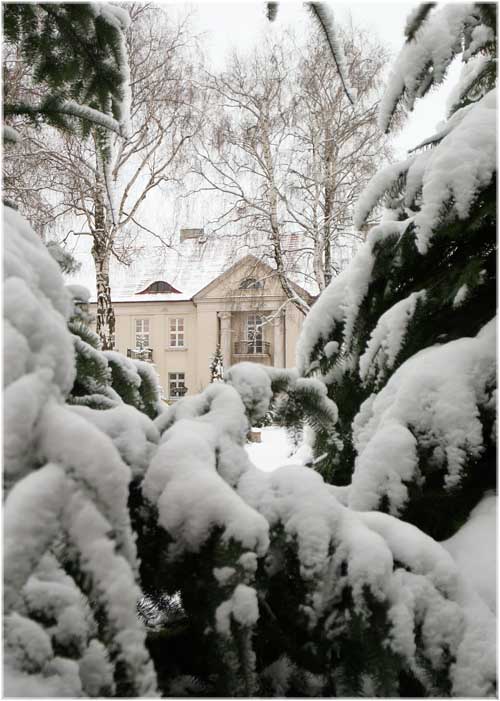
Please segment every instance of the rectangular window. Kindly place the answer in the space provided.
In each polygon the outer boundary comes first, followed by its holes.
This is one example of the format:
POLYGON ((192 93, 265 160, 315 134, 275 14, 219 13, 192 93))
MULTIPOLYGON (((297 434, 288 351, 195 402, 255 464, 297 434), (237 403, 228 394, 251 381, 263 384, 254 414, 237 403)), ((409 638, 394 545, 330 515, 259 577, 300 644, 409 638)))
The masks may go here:
POLYGON ((182 348, 185 346, 184 325, 184 318, 170 318, 169 323, 169 347, 174 348, 182 348))
POLYGON ((185 386, 185 372, 178 372, 176 373, 168 373, 169 399, 174 400, 178 399, 183 397, 187 390, 185 386))
POLYGON ((263 318, 258 314, 252 313, 247 316, 246 332, 247 352, 250 353, 263 353, 263 318))
POLYGON ((135 347, 139 349, 150 348, 150 323, 149 319, 135 319, 135 347))

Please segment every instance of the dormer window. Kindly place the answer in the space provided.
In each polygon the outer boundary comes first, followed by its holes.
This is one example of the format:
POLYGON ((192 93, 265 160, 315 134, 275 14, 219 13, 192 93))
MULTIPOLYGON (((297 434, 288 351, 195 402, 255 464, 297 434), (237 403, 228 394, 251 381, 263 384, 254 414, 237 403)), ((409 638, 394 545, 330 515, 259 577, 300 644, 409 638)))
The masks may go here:
POLYGON ((240 284, 240 289, 248 290, 249 289, 259 289, 263 288, 263 282, 258 280, 254 278, 245 278, 240 284))
POLYGON ((145 289, 137 294, 144 294, 167 293, 179 293, 181 292, 168 283, 164 281, 156 281, 151 284, 145 289))

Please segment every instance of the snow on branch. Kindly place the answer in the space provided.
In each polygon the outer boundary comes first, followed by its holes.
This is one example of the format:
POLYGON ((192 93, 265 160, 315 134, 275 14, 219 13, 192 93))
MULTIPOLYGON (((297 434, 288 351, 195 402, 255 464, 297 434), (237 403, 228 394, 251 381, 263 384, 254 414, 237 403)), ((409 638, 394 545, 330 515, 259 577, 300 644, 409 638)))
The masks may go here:
POLYGON ((435 3, 422 3, 415 8, 407 17, 404 33, 408 41, 414 39, 416 33, 420 28, 429 13, 435 5, 435 3))
POLYGON ((412 293, 406 298, 398 302, 380 317, 367 344, 365 351, 359 360, 359 371, 360 377, 364 382, 380 380, 388 370, 392 369, 403 344, 407 329, 412 319, 419 302, 424 301, 426 297, 426 290, 412 293))
MULTIPOLYGON (((6 355, 9 369, 5 376, 6 424, 6 554, 6 602, 8 609, 6 652, 6 686, 17 696, 49 695, 79 696, 92 691, 97 695, 143 696, 155 693, 156 680, 145 642, 145 632, 135 613, 140 591, 136 582, 138 564, 128 508, 128 488, 132 473, 110 438, 87 418, 91 409, 63 404, 75 382, 75 350, 67 322, 72 312, 72 302, 58 266, 39 237, 19 214, 7 208, 4 213, 6 233, 4 298, 6 355), (51 591, 55 591, 54 579, 66 578, 66 585, 78 595, 73 604, 48 617, 57 619, 57 626, 47 627, 42 621, 48 614, 43 598, 45 589, 34 581, 49 556, 61 562, 50 571, 51 591), (58 657, 57 646, 72 650, 76 660, 58 657), (91 643, 91 623, 97 632, 98 639, 91 643), (28 602, 24 601, 26 587, 31 594, 28 602), (79 660, 86 672, 79 673, 79 660)), ((134 456, 127 455, 132 462, 142 447, 138 445, 134 456)), ((154 441, 155 428, 151 425, 150 435, 154 441)), ((54 598, 45 604, 54 608, 54 598)))
POLYGON ((443 81, 449 66, 456 54, 461 52, 462 48, 461 38, 466 28, 475 25, 478 21, 475 15, 475 6, 472 4, 448 5, 430 15, 410 41, 405 44, 394 64, 393 71, 389 78, 387 89, 380 103, 379 116, 379 126, 386 133, 389 129, 398 104, 402 101, 406 110, 411 111, 417 98, 422 96, 434 85, 438 85, 443 81))
POLYGON ((401 192, 401 200, 405 206, 419 209, 413 218, 417 233, 417 248, 424 255, 431 242, 433 232, 448 209, 460 219, 466 219, 479 191, 489 185, 496 170, 496 90, 492 90, 480 100, 455 112, 435 135, 419 144, 414 150, 431 147, 428 151, 421 152, 402 162, 390 165, 375 176, 359 198, 355 213, 355 226, 360 227, 385 194, 396 188, 401 192))
MULTIPOLYGON (((424 444, 426 449, 432 451, 434 464, 444 467, 446 488, 451 489, 460 484, 469 458, 477 459, 483 451, 482 425, 479 416, 480 409, 488 408, 491 398, 487 389, 495 378, 496 336, 495 319, 483 328, 475 338, 464 338, 439 346, 430 347, 413 356, 399 367, 379 393, 371 395, 362 405, 353 423, 354 443, 357 453, 348 502, 350 507, 358 510, 377 509, 384 497, 388 500, 390 512, 396 515, 400 513, 408 498, 407 483, 425 480, 419 471, 418 449, 424 444)), ((367 353, 373 353, 373 347, 369 344, 367 353)), ((372 344, 379 334, 372 336, 372 344)))
POLYGON ((355 98, 353 88, 349 86, 347 65, 343 48, 338 36, 335 25, 333 14, 330 8, 324 2, 307 2, 306 6, 322 31, 327 41, 339 75, 343 89, 352 106, 355 98))
POLYGON ((398 181, 408 170, 414 159, 415 158, 411 158, 404 161, 392 164, 380 170, 370 181, 367 186, 360 195, 356 203, 353 222, 356 229, 360 229, 371 213, 388 190, 394 186, 398 181))
POLYGON ((484 90, 480 80, 491 70, 491 59, 485 54, 479 53, 463 65, 458 83, 452 90, 449 95, 447 101, 448 113, 453 113, 459 106, 465 95, 476 100, 484 96, 484 90))
POLYGON ((447 204, 451 201, 454 213, 461 219, 465 219, 479 191, 488 186, 496 170, 496 126, 497 120, 496 89, 491 91, 464 114, 454 129, 447 134, 433 151, 424 171, 422 189, 422 207, 415 217, 415 224, 417 231, 417 247, 421 253, 425 253, 430 244, 433 232, 440 219, 447 204))
MULTIPOLYGON (((283 540, 296 554, 304 587, 300 607, 308 627, 330 643, 338 636, 348 636, 354 614, 362 627, 373 626, 366 597, 371 597, 382 606, 389 630, 387 636, 388 645, 429 691, 433 688, 428 672, 442 674, 444 660, 449 649, 461 662, 450 667, 450 678, 454 695, 482 695, 493 691, 495 680, 495 624, 485 604, 463 581, 449 553, 440 545, 413 526, 381 513, 358 513, 341 505, 318 473, 306 467, 286 466, 269 473, 251 470, 242 475, 237 492, 255 509, 265 516, 275 539, 282 530, 283 540), (336 603, 352 596, 352 611, 344 615, 336 603)), ((268 564, 268 575, 271 580, 282 572, 268 564)), ((340 674, 349 661, 339 658, 336 671, 340 674)))
POLYGON ((31 116, 38 116, 58 114, 82 119, 96 126, 102 127, 119 135, 123 134, 119 122, 112 117, 100 111, 85 105, 79 104, 72 100, 61 101, 50 99, 52 100, 36 105, 19 103, 13 104, 6 104, 3 112, 7 115, 12 114, 19 115, 23 114, 31 116))
POLYGON ((411 153, 424 148, 430 145, 435 145, 440 141, 458 125, 473 106, 474 105, 469 105, 454 113, 436 133, 421 142, 409 151, 411 153))
MULTIPOLYGON (((213 383, 192 402, 187 398, 180 400, 175 408, 175 421, 164 433, 158 450, 145 476, 143 491, 148 500, 158 508, 159 522, 179 547, 194 552, 199 550, 215 528, 222 528, 222 540, 227 543, 232 539, 245 548, 262 555, 268 547, 267 525, 263 518, 241 500, 228 483, 234 483, 250 464, 243 446, 249 426, 242 400, 235 388, 224 384, 213 383)), ((174 419, 167 414, 156 422, 174 419)))
POLYGON ((359 307, 367 292, 375 259, 374 248, 379 242, 392 237, 400 237, 407 227, 410 220, 399 222, 385 222, 371 229, 365 242, 359 249, 347 268, 338 275, 323 292, 310 311, 303 324, 297 345, 297 367, 300 374, 309 374, 318 369, 318 363, 312 359, 317 345, 324 344, 323 352, 324 356, 333 357, 338 351, 340 345, 330 345, 342 342, 345 349, 349 348, 359 307))
POLYGON ((82 105, 70 100, 69 100, 62 103, 58 108, 61 113, 79 118, 94 124, 97 126, 101 126, 108 130, 116 133, 120 136, 122 133, 121 126, 119 122, 110 116, 105 114, 86 105, 82 105))

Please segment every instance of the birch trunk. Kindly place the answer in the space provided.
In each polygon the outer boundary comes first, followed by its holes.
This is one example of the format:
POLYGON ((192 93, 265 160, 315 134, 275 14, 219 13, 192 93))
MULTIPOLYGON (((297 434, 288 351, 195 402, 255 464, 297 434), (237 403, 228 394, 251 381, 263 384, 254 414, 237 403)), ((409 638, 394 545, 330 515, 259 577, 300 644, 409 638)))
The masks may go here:
POLYGON ((269 204, 270 208, 271 239, 272 243, 277 275, 282 288, 287 297, 302 314, 306 315, 309 310, 309 307, 305 300, 301 299, 292 287, 287 277, 285 267, 281 244, 281 232, 278 217, 278 194, 274 179, 274 165, 270 145, 269 134, 266 121, 263 119, 262 132, 262 137, 263 157, 267 171, 269 204))
POLYGON ((107 226, 106 212, 104 202, 103 192, 98 187, 95 197, 94 224, 92 254, 96 271, 97 308, 96 315, 96 332, 100 339, 103 350, 110 350, 114 349, 115 316, 112 304, 109 273, 110 268, 111 246, 112 236, 107 226))
POLYGON ((333 136, 329 124, 327 122, 325 128, 324 181, 324 230, 323 234, 324 244, 324 283, 326 288, 332 280, 332 255, 331 246, 332 226, 333 204, 335 189, 333 170, 334 161, 333 152, 333 136))

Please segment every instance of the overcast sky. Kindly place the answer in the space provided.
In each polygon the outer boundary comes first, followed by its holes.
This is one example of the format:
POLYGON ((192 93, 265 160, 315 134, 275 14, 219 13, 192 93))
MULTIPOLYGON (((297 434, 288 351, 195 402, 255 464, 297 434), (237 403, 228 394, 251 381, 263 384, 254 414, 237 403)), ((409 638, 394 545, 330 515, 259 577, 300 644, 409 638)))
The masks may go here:
MULTIPOLYGON (((205 49, 215 68, 222 68, 227 54, 234 45, 249 50, 270 26, 265 16, 265 2, 249 2, 241 0, 231 0, 227 2, 203 2, 190 3, 197 15, 196 27, 203 35, 205 49)), ((330 0, 330 4, 338 23, 348 23, 352 17, 353 24, 375 33, 395 58, 404 42, 403 32, 407 16, 417 3, 409 3, 398 0, 391 2, 376 2, 372 0, 363 2, 349 3, 330 0)), ((395 140, 397 156, 404 157, 406 150, 415 146, 434 132, 437 123, 446 117, 446 98, 458 76, 459 65, 453 65, 445 85, 418 101, 415 110, 395 140)), ((297 33, 307 20, 307 14, 301 1, 285 0, 280 3, 277 23, 282 26, 292 25, 297 33)))

